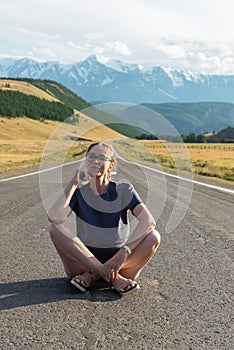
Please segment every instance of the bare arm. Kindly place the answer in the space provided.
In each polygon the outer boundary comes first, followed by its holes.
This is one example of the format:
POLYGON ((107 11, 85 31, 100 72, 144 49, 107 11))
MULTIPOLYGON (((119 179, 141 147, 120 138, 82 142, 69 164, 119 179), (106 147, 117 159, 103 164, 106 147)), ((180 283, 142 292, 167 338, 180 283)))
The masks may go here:
POLYGON ((60 224, 64 222, 66 218, 70 215, 71 211, 71 209, 69 205, 71 199, 75 191, 78 186, 78 171, 77 171, 73 178, 66 187, 64 191, 49 210, 48 213, 48 217, 49 221, 56 224, 60 224))
POLYGON ((143 238, 155 228, 156 224, 156 223, 152 215, 145 205, 141 203, 134 208, 133 213, 136 218, 137 218, 138 222, 133 232, 126 243, 127 246, 132 250, 141 242, 143 238))

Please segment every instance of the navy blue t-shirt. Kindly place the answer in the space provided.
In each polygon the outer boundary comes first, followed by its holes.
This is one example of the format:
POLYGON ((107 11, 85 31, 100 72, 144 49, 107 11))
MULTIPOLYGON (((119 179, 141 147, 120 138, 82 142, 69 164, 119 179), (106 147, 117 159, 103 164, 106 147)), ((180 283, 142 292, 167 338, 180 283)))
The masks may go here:
POLYGON ((82 187, 77 188, 73 195, 69 205, 76 215, 77 219, 77 235, 85 245, 96 247, 119 247, 125 243, 130 233, 128 217, 128 209, 132 212, 137 205, 141 203, 141 199, 131 184, 125 183, 117 183, 111 181, 106 192, 104 194, 100 195, 95 194, 88 184, 82 187))

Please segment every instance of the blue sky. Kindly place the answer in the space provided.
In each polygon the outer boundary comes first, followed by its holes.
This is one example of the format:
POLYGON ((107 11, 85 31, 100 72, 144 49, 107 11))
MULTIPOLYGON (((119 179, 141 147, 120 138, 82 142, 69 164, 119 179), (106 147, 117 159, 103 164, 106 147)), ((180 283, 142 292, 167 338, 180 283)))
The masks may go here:
POLYGON ((232 0, 111 0, 57 0, 0 0, 0 57, 29 57, 40 61, 55 60, 66 63, 73 63, 84 59, 91 54, 97 54, 105 57, 119 59, 126 62, 141 64, 145 66, 160 65, 197 72, 204 72, 216 74, 234 74, 234 39, 233 20, 234 6, 232 0))

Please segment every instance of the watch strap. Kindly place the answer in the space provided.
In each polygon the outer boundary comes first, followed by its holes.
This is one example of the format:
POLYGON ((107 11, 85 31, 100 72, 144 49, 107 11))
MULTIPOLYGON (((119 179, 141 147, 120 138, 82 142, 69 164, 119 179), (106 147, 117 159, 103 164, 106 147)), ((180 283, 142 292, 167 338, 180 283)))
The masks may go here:
POLYGON ((126 245, 123 245, 121 248, 125 249, 127 251, 128 255, 132 253, 131 249, 126 245))

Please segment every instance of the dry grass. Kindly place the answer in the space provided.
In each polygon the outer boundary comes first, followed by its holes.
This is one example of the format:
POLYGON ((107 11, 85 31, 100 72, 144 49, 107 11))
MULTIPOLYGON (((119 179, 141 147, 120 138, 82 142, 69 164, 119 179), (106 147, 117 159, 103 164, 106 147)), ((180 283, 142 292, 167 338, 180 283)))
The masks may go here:
MULTIPOLYGON (((0 117, 0 173, 36 165, 40 164, 42 155, 46 153, 48 156, 48 160, 54 159, 61 160, 63 156, 64 149, 68 151, 65 155, 65 160, 73 159, 82 154, 91 142, 104 141, 116 139, 122 139, 126 137, 97 122, 91 118, 78 111, 74 110, 74 117, 75 124, 70 124, 47 120, 42 122, 27 118, 14 118, 0 117), (78 140, 82 137, 83 141, 78 140), (47 142, 53 140, 54 142, 47 142)), ((0 89, 4 91, 17 91, 25 94, 34 96, 51 101, 59 101, 46 92, 27 82, 7 79, 0 79, 0 89), (7 83, 10 87, 5 87, 7 83)))
POLYGON ((121 140, 118 144, 119 149, 127 156, 138 161, 151 162, 158 162, 162 167, 171 168, 175 168, 179 166, 180 170, 188 170, 188 163, 192 165, 194 172, 199 174, 227 180, 234 181, 234 144, 185 144, 169 143, 154 141, 130 141, 125 137, 120 134, 97 122, 78 111, 78 116, 79 123, 75 125, 68 124, 51 121, 42 122, 26 118, 6 118, 0 117, 0 173, 40 164, 42 155, 49 140, 54 140, 56 144, 53 156, 60 153, 58 145, 63 141, 63 148, 65 143, 68 150, 66 156, 66 160, 78 158, 85 152, 90 142, 114 140, 121 140), (77 139, 82 137, 83 141, 77 139))
POLYGON ((53 131, 59 126, 59 122, 49 121, 42 122, 35 120, 27 118, 6 118, 0 117, 0 142, 7 141, 7 142, 14 141, 46 141, 50 136, 53 131))
POLYGON ((40 164, 42 155, 48 145, 48 141, 54 140, 56 146, 54 147, 52 156, 60 153, 59 147, 68 149, 66 156, 66 160, 74 159, 83 153, 90 143, 90 142, 103 141, 114 139, 123 139, 124 137, 116 132, 86 116, 79 112, 79 121, 78 125, 74 125, 47 120, 43 122, 26 118, 6 118, 0 117, 0 173, 4 173, 8 171, 24 168, 40 164), (82 136, 83 142, 77 139, 82 136))
POLYGON ((195 173, 227 180, 234 181, 234 144, 193 144, 189 143, 185 144, 173 143, 163 143, 151 141, 141 141, 141 144, 153 154, 154 154, 162 166, 174 168, 175 166, 175 161, 180 161, 183 150, 185 146, 191 159, 192 166, 195 173), (169 149, 171 152, 170 154, 169 149))
POLYGON ((59 102, 59 100, 51 95, 52 94, 47 93, 39 88, 29 83, 23 81, 0 79, 0 86, 1 90, 6 91, 17 91, 23 93, 27 95, 32 95, 42 99, 45 99, 49 101, 54 101, 59 102), (5 84, 10 84, 10 88, 5 87, 5 84))

